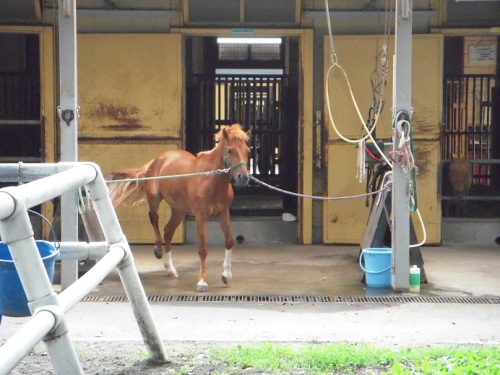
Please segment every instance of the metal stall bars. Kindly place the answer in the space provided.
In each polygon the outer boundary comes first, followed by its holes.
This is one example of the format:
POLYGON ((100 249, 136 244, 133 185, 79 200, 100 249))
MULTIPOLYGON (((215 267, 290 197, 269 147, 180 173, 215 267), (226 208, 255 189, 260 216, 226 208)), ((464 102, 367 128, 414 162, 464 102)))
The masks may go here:
POLYGON ((4 178, 17 178, 21 170, 23 181, 32 181, 22 185, 0 189, 0 234, 4 242, 8 245, 27 298, 32 317, 21 329, 0 348, 0 374, 9 373, 32 349, 42 339, 47 347, 56 374, 83 374, 73 345, 68 335, 68 328, 65 323, 65 313, 93 289, 117 266, 118 271, 144 341, 152 359, 161 362, 167 361, 167 355, 154 321, 147 298, 139 278, 128 243, 122 231, 108 194, 108 190, 99 167, 91 163, 59 163, 55 164, 22 164, 0 164, 0 175, 4 178), (61 243, 61 259, 84 259, 93 255, 103 255, 93 268, 68 288, 59 294, 55 293, 49 280, 36 245, 27 209, 83 186, 86 188, 92 201, 106 241, 99 243, 61 243))

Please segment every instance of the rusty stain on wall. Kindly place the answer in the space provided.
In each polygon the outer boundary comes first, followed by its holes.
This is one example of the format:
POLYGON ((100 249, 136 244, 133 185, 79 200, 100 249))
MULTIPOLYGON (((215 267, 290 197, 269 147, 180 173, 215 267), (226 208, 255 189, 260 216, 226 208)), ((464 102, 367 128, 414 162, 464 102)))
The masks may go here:
POLYGON ((438 132, 436 130, 437 125, 435 124, 430 124, 426 122, 421 122, 415 121, 413 122, 414 128, 414 135, 415 133, 424 134, 432 134, 434 133, 437 137, 438 132))
POLYGON ((414 154, 415 152, 415 158, 418 169, 418 174, 423 177, 426 176, 430 176, 430 173, 435 173, 437 167, 436 164, 435 149, 440 145, 422 144, 416 144, 414 154))
POLYGON ((99 123, 101 128, 105 130, 123 131, 136 130, 143 128, 147 128, 141 123, 140 116, 141 110, 137 107, 133 105, 118 104, 106 100, 102 98, 97 98, 88 104, 85 115, 94 119, 99 123))

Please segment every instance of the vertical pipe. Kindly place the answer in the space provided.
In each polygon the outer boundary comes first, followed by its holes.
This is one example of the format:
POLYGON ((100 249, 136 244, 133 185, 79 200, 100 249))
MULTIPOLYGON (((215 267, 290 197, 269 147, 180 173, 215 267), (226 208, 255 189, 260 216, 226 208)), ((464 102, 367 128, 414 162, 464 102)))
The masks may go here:
MULTIPOLYGON (((391 279, 392 288, 396 291, 407 291, 409 287, 409 241, 410 233, 409 180, 399 163, 393 163, 393 182, 392 205, 393 219, 392 242, 393 253, 391 279)), ((393 102, 395 122, 399 121, 398 113, 405 113, 411 117, 411 71, 412 47, 412 0, 396 0, 395 50, 393 102)), ((401 135, 396 126, 394 128, 393 148, 396 152, 401 135)), ((406 120, 411 121, 410 117, 406 120)))
MULTIPOLYGON (((78 124, 77 101, 77 78, 76 65, 77 59, 76 36, 76 0, 59 0, 58 12, 59 40, 60 101, 59 111, 60 109, 61 143, 61 161, 76 162, 78 155, 77 142, 78 124)), ((78 234, 78 216, 75 191, 69 191, 61 196, 61 236, 63 241, 76 241, 78 234)), ((78 262, 74 260, 62 260, 61 265, 61 282, 62 290, 78 279, 78 262)))
MULTIPOLYGON (((491 77, 487 75, 486 80, 486 98, 487 106, 485 112, 485 118, 487 129, 486 127, 487 135, 487 143, 486 147, 487 153, 486 158, 489 159, 492 157, 491 154, 491 107, 492 103, 491 92, 491 77)), ((488 165, 488 186, 490 183, 490 173, 491 175, 490 165, 488 165)))
POLYGON ((76 351, 71 341, 63 320, 60 321, 56 331, 50 336, 45 338, 44 340, 55 371, 55 375, 63 375, 68 374, 83 375, 83 371, 80 364, 76 351))

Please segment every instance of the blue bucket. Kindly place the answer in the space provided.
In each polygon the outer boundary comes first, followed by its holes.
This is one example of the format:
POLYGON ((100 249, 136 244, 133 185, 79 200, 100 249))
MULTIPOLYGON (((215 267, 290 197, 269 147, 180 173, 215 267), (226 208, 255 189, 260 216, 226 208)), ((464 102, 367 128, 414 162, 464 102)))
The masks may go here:
POLYGON ((391 284, 391 278, 392 252, 392 248, 368 248, 362 250, 361 256, 359 258, 359 263, 361 268, 365 273, 367 286, 374 287, 389 287, 391 284), (364 261, 364 267, 363 264, 363 259, 364 261))
MULTIPOLYGON (((28 302, 13 260, 7 245, 3 242, 0 242, 0 315, 15 317, 21 317, 30 316, 31 314, 27 304, 28 302)), ((51 243, 44 241, 36 241, 37 247, 50 280, 52 284, 53 280, 55 261, 59 253, 51 243)))

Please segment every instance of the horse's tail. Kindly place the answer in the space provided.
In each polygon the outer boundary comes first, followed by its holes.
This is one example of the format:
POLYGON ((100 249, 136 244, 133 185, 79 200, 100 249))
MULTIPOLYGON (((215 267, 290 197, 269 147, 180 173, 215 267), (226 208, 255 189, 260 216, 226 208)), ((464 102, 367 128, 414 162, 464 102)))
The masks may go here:
POLYGON ((108 173, 104 177, 107 182, 108 180, 108 186, 111 199, 114 207, 118 206, 122 204, 125 206, 132 207, 141 204, 145 199, 145 182, 142 178, 146 177, 146 172, 153 160, 152 160, 141 167, 135 168, 125 169, 108 173), (121 180, 127 180, 125 181, 119 181, 121 180))

